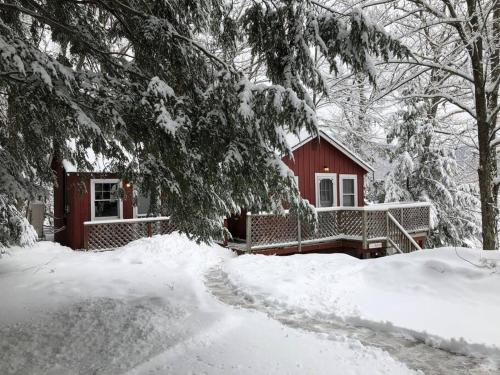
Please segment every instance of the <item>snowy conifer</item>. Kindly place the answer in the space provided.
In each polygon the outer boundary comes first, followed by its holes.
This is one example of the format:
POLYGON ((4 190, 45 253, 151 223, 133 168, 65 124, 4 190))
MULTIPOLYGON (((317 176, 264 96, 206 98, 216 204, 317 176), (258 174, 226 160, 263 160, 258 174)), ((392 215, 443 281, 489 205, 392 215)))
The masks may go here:
POLYGON ((300 215, 313 218, 310 206, 300 199, 292 174, 281 161, 281 156, 290 152, 284 136, 286 132, 298 133, 302 127, 314 134, 318 125, 309 93, 326 89, 326 84, 312 63, 311 52, 316 46, 334 72, 340 62, 366 74, 371 81, 374 76, 372 58, 404 57, 408 51, 357 10, 340 17, 327 7, 308 1, 244 2, 240 12, 235 12, 221 0, 150 2, 137 1, 85 2, 73 0, 22 0, 0 4, 0 73, 1 117, 0 151, 6 156, 0 160, 0 190, 13 202, 16 195, 33 196, 34 185, 52 182, 51 157, 66 158, 80 167, 88 166, 86 152, 88 148, 112 161, 120 175, 140 184, 144 191, 161 190, 163 202, 180 227, 203 239, 221 237, 223 218, 243 207, 280 211, 287 200, 300 215), (263 66, 264 82, 251 81, 238 66, 235 51, 242 45, 248 45, 252 59, 263 66))
POLYGON ((478 245, 480 234, 480 221, 478 215, 480 205, 477 188, 471 184, 463 183, 457 180, 459 173, 453 150, 447 150, 443 145, 435 130, 438 126, 436 118, 436 102, 429 99, 413 98, 404 101, 404 106, 392 119, 387 140, 395 145, 391 155, 392 163, 392 169, 385 181, 385 202, 412 201, 423 201, 432 203, 431 214, 431 222, 433 227, 427 241, 427 246, 434 247, 450 245, 469 246, 478 245))

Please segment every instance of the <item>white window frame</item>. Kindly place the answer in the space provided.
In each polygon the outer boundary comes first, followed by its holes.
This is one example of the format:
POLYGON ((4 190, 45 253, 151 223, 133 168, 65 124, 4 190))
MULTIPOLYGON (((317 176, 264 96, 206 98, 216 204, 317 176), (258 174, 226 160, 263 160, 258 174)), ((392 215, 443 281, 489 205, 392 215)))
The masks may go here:
POLYGON ((123 219, 123 200, 118 196, 118 216, 104 217, 95 217, 95 183, 117 183, 119 189, 122 188, 122 183, 120 179, 91 179, 91 200, 90 205, 91 203, 91 220, 94 221, 102 220, 119 219, 123 219))
MULTIPOLYGON (((136 218, 146 218, 147 216, 147 214, 143 214, 139 215, 138 212, 138 207, 137 205, 133 205, 133 217, 136 218)), ((160 205, 161 205, 161 191, 159 187, 158 188, 158 200, 157 204, 160 205)), ((134 198, 135 200, 136 196, 135 194, 137 194, 137 198, 139 193, 141 192, 137 189, 135 189, 133 190, 134 198)))
POLYGON ((331 179, 333 183, 333 205, 330 207, 336 207, 337 205, 337 174, 335 173, 315 173, 315 188, 316 202, 316 206, 317 208, 321 207, 320 204, 320 181, 323 179, 331 179))
MULTIPOLYGON (((138 206, 139 205, 135 204, 133 206, 133 217, 136 218, 143 218, 147 217, 147 214, 140 214, 139 216, 138 210, 138 206)), ((138 199, 138 195, 140 194, 139 190, 134 189, 133 192, 133 201, 135 201, 135 199, 138 199)))
POLYGON ((354 174, 340 174, 339 178, 340 192, 340 206, 344 206, 343 187, 343 181, 346 180, 354 180, 354 207, 358 207, 358 179, 357 181, 358 176, 354 174))

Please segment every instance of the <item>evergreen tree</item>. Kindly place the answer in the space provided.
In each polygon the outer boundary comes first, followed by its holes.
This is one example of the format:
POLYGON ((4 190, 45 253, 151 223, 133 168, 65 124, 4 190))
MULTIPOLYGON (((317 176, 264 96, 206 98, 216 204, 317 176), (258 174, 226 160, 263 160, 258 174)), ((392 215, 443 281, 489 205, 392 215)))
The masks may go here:
POLYGON ((391 156, 393 166, 385 181, 385 202, 412 201, 423 201, 431 203, 431 220, 432 230, 427 239, 427 246, 436 247, 449 245, 470 246, 478 245, 480 234, 480 220, 478 216, 480 205, 477 188, 471 184, 462 183, 456 179, 459 173, 453 151, 445 149, 435 131, 438 125, 436 119, 437 101, 429 99, 414 98, 405 100, 404 106, 395 116, 388 134, 388 142, 396 144, 391 156))
POLYGON ((317 125, 310 92, 326 89, 326 82, 314 67, 311 52, 316 46, 334 72, 339 62, 374 79, 371 58, 405 57, 408 51, 357 10, 341 17, 330 9, 312 1, 244 1, 240 12, 234 12, 221 0, 177 1, 100 0, 89 2, 74 0, 16 0, 0 3, 0 127, 0 190, 10 202, 30 198, 38 186, 51 181, 50 157, 66 158, 80 167, 87 167, 86 150, 90 148, 112 161, 120 175, 140 184, 143 191, 161 191, 163 202, 180 228, 204 240, 224 235, 223 218, 245 207, 281 211, 285 200, 305 219, 313 220, 313 209, 299 197, 292 174, 281 161, 280 155, 291 153, 284 136, 287 132, 298 133, 302 127, 315 134, 317 125), (242 45, 249 45, 253 60, 262 63, 268 82, 254 83, 235 64, 235 51, 242 45))

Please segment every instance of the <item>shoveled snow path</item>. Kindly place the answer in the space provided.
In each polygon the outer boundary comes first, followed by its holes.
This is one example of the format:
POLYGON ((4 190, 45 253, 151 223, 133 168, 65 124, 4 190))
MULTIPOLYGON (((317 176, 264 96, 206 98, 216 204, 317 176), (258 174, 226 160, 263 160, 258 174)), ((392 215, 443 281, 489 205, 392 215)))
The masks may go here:
POLYGON ((257 295, 246 294, 232 284, 227 275, 218 265, 208 271, 205 276, 205 284, 211 293, 224 303, 240 308, 260 311, 265 313, 274 319, 290 327, 302 330, 326 334, 334 341, 345 340, 346 336, 352 339, 358 340, 364 345, 381 349, 390 353, 393 357, 406 364, 409 368, 422 371, 427 375, 448 373, 453 374, 481 375, 498 374, 500 370, 496 365, 483 358, 458 354, 428 345, 429 336, 418 337, 417 332, 410 332, 403 329, 391 329, 386 326, 372 324, 368 322, 362 322, 358 325, 350 324, 344 320, 330 316, 304 314, 276 304, 272 304, 257 295))
POLYGON ((359 341, 340 336, 337 341, 328 340, 325 334, 307 332, 286 326, 258 311, 238 309, 221 302, 208 292, 204 282, 204 275, 212 267, 220 266, 234 257, 231 252, 218 246, 199 245, 177 234, 136 241, 112 252, 94 253, 75 252, 53 243, 39 243, 31 249, 14 249, 0 260, 0 374, 48 374, 53 375, 94 374, 283 374, 398 375, 415 373, 382 350, 362 345, 359 341))

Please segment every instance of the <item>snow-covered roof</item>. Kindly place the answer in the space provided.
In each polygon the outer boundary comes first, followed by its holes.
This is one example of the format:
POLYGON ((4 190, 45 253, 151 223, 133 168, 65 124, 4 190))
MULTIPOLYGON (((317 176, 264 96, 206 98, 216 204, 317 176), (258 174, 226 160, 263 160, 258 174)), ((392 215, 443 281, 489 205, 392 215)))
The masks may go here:
MULTIPOLYGON (((341 152, 346 156, 359 165, 368 172, 374 172, 374 168, 366 162, 342 143, 323 130, 319 130, 319 137, 326 141, 341 152)), ((310 135, 306 132, 302 132, 298 137, 296 135, 290 134, 287 138, 288 143, 293 151, 301 147, 316 137, 310 135)))
MULTIPOLYGON (((70 161, 64 158, 62 162, 64 168, 67 173, 85 172, 102 173, 107 173, 112 172, 112 162, 100 154, 96 155, 94 151, 89 147, 86 151, 86 160, 92 167, 89 169, 79 169, 70 161)), ((373 172, 374 168, 372 167, 353 152, 346 146, 329 134, 323 130, 319 130, 319 136, 336 148, 349 158, 359 165, 368 172, 373 172)), ((297 149, 317 136, 311 136, 306 130, 302 130, 298 136, 291 133, 286 134, 286 140, 292 151, 297 149)))
POLYGON ((103 173, 112 172, 111 161, 107 159, 101 154, 96 155, 92 149, 88 148, 86 151, 86 158, 87 162, 91 165, 91 168, 82 169, 78 169, 72 162, 66 159, 62 159, 62 164, 64 168, 65 172, 69 173, 84 172, 103 173))

